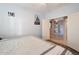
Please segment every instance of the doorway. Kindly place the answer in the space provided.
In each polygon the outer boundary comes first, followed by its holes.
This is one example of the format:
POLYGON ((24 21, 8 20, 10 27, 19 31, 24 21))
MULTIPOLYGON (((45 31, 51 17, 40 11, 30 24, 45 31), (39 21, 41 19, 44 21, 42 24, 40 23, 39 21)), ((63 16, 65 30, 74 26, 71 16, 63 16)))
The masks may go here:
POLYGON ((67 26, 66 28, 67 23, 66 25, 67 16, 63 16, 65 17, 61 17, 53 19, 50 20, 50 40, 56 42, 56 43, 65 44, 67 39, 67 26))

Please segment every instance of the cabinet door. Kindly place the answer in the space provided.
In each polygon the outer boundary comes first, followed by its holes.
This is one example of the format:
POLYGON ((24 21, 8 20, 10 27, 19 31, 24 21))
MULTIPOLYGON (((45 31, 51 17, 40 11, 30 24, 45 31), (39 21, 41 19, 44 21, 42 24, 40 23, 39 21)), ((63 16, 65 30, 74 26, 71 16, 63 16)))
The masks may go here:
POLYGON ((49 20, 42 20, 42 38, 45 40, 50 40, 50 24, 49 20))

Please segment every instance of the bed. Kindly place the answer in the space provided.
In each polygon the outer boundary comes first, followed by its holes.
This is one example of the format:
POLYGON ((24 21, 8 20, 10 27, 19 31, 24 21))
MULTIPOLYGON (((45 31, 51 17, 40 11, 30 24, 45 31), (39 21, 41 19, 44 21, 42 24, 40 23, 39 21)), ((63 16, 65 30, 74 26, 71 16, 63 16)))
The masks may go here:
POLYGON ((17 38, 5 40, 4 41, 0 41, 0 55, 73 55, 73 53, 66 49, 60 46, 53 43, 48 42, 41 39, 33 36, 31 36, 25 37, 27 36, 23 37, 17 38))

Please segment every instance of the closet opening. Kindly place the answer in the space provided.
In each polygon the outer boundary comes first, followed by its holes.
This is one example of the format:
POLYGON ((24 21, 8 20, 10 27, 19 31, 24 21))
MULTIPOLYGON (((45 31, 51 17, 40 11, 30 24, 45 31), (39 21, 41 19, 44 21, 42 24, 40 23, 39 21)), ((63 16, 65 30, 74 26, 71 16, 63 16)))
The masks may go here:
POLYGON ((66 27, 67 23, 67 18, 69 17, 65 16, 63 17, 61 17, 53 19, 50 20, 50 40, 61 44, 65 44, 67 40, 67 25, 66 27))

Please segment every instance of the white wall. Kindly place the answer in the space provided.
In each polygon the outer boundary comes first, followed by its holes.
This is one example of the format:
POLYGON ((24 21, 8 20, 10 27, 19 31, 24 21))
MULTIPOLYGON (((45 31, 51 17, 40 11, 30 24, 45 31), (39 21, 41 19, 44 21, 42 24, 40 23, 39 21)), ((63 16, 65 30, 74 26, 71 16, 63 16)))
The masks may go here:
POLYGON ((49 28, 50 30, 50 25, 49 20, 42 20, 42 38, 45 40, 50 40, 50 31, 49 28))
POLYGON ((51 11, 47 13, 45 18, 47 19, 51 19, 59 17, 68 15, 79 11, 79 4, 75 3, 70 3, 72 4, 68 4, 58 8, 55 10, 51 11))
POLYGON ((67 23, 67 41, 68 45, 77 50, 78 52, 79 50, 79 25, 78 27, 79 23, 79 12, 75 13, 71 15, 68 16, 67 23))
POLYGON ((79 17, 79 4, 69 4, 65 6, 58 9, 54 11, 51 11, 47 13, 45 19, 50 19, 48 20, 55 18, 65 16, 69 16, 67 22, 68 22, 67 25, 68 26, 67 29, 68 33, 67 31, 67 41, 69 42, 67 42, 69 46, 77 50, 78 52, 79 50, 79 29, 78 24, 79 26, 79 19, 78 21, 79 17), (75 13, 76 13, 76 14, 75 15, 75 13), (73 14, 73 15, 72 16, 72 14, 73 14))
MULTIPOLYGON (((16 4, 11 5, 13 4, 0 4, 0 36, 2 36, 4 38, 12 37, 26 35, 32 35, 36 36, 41 37, 41 25, 34 25, 35 18, 34 17, 35 14, 38 14, 38 13, 27 9, 25 9, 21 7, 14 5, 16 4), (8 11, 10 11, 11 13, 11 11, 15 13, 15 17, 9 17, 8 15, 8 11)), ((41 18, 39 13, 39 16, 39 17, 41 21, 42 16, 41 18)))

